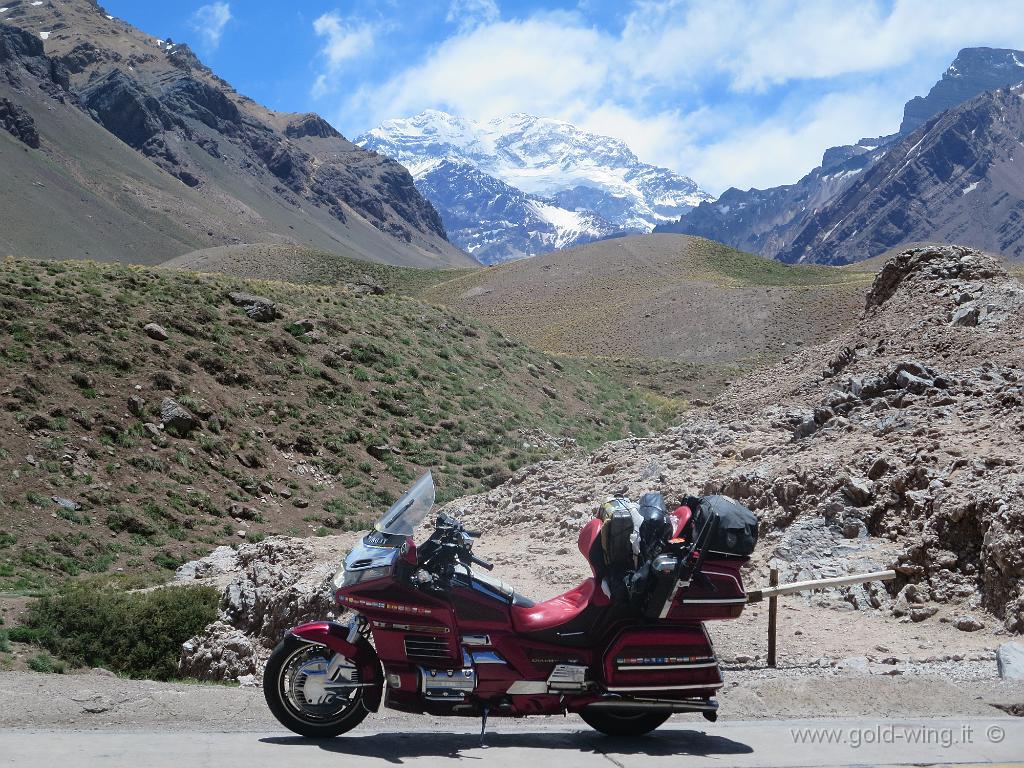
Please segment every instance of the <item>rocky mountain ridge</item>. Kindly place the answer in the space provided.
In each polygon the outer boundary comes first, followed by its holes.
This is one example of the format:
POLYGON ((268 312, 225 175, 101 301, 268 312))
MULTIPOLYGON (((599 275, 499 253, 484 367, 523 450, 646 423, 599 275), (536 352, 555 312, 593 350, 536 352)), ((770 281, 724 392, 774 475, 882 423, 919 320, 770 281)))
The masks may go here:
POLYGON ((872 192, 869 205, 884 212, 882 216, 863 216, 840 199, 855 186, 861 199, 879 178, 867 173, 887 159, 891 165, 905 158, 910 147, 915 149, 922 132, 949 129, 949 121, 932 124, 946 110, 965 108, 983 94, 1005 88, 1024 80, 1024 52, 1010 49, 969 48, 962 51, 925 97, 916 97, 906 104, 900 129, 896 133, 826 150, 821 164, 793 185, 743 191, 731 187, 716 201, 703 203, 671 224, 659 226, 656 231, 696 234, 783 261, 838 264, 877 255, 897 245, 918 240, 944 240, 961 242, 1015 257, 1024 249, 1017 236, 987 236, 1003 227, 1013 231, 1018 215, 1013 201, 1021 201, 1020 190, 1011 175, 994 170, 985 185, 992 191, 991 198, 966 211, 959 198, 964 186, 949 182, 952 175, 987 173, 987 169, 963 166, 963 156, 1008 152, 987 144, 989 136, 951 136, 933 141, 935 152, 929 163, 949 169, 931 178, 917 178, 899 195, 892 186, 872 192), (984 204, 998 199, 995 215, 984 204), (829 237, 825 237, 841 220, 844 224, 829 237))
POLYGON ((454 241, 486 264, 509 260, 595 240, 616 233, 649 232, 657 223, 671 221, 700 202, 712 199, 689 178, 641 161, 623 141, 590 133, 563 121, 517 113, 480 123, 432 109, 410 118, 389 120, 356 139, 357 144, 398 160, 411 170, 419 189, 437 206, 454 241))
MULTIPOLYGON (((416 190, 410 176, 399 164, 357 148, 318 116, 274 113, 239 94, 202 64, 187 45, 156 39, 111 16, 91 0, 34 3, 12 0, 0 15, 0 63, 6 76, 0 80, 5 129, 31 121, 42 138, 40 156, 19 157, 24 176, 9 176, 3 194, 16 202, 25 177, 39 175, 48 158, 57 164, 59 188, 49 195, 73 198, 79 186, 91 187, 98 198, 122 210, 131 204, 115 191, 120 184, 132 198, 159 199, 180 232, 168 238, 146 231, 164 254, 175 255, 199 248, 250 241, 256 236, 270 242, 294 242, 390 263, 470 265, 474 262, 448 242, 436 210, 416 190), (66 110, 52 116, 54 100, 90 119, 159 168, 169 179, 132 160, 66 110)), ((46 239, 26 225, 1 244, 19 255, 82 256, 50 238, 51 253, 42 253, 46 239)), ((118 251, 115 232, 107 231, 111 251, 118 251)), ((146 254, 135 259, 149 264, 160 259, 146 254)), ((117 255, 89 254, 110 259, 117 255)))

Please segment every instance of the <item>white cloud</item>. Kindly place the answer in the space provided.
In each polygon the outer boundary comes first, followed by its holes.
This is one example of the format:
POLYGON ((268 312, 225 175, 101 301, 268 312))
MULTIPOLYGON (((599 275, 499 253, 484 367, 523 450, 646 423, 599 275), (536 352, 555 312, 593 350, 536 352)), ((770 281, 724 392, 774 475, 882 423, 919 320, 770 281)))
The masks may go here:
POLYGON ((995 0, 977 0, 969 4, 954 0, 870 0, 853 4, 845 0, 817 0, 811 3, 800 0, 721 0, 713 4, 680 0, 640 0, 628 16, 621 40, 636 56, 634 71, 660 82, 710 69, 727 75, 731 88, 739 92, 759 90, 796 79, 830 78, 853 73, 872 73, 905 64, 931 49, 986 44, 1018 45, 1024 33, 1024 16, 1007 13, 1006 3, 995 0))
POLYGON ((844 0, 718 0, 633 0, 619 30, 597 28, 583 12, 537 12, 522 18, 500 21, 489 0, 457 0, 449 7, 449 20, 460 23, 459 32, 435 45, 418 61, 389 74, 383 81, 365 82, 338 110, 343 122, 362 121, 359 129, 435 106, 479 121, 517 111, 561 118, 627 141, 642 158, 687 173, 716 193, 726 186, 765 186, 791 182, 818 163, 825 147, 896 130, 903 101, 928 89, 958 49, 969 45, 1018 46, 1024 37, 1024 14, 1009 14, 1002 0, 867 0, 855 4, 844 0))
POLYGON ((483 24, 490 24, 496 22, 500 17, 500 10, 495 0, 451 0, 446 18, 446 22, 457 24, 460 33, 468 32, 483 24))
POLYGON ((899 123, 904 98, 888 89, 869 88, 859 91, 843 91, 829 94, 805 108, 789 111, 760 120, 737 120, 713 134, 700 130, 694 144, 684 149, 689 162, 686 166, 693 177, 718 193, 730 185, 742 189, 794 182, 804 172, 820 163, 823 150, 827 147, 854 142, 863 137, 877 136, 893 132, 899 123))
POLYGON ((374 25, 363 22, 352 22, 346 23, 336 11, 324 14, 315 20, 313 27, 317 36, 327 39, 320 53, 323 59, 321 73, 317 76, 312 89, 313 98, 319 98, 331 92, 334 88, 334 81, 347 62, 367 54, 374 46, 377 29, 374 25))
POLYGON ((195 11, 191 18, 191 26, 198 34, 204 48, 212 51, 219 47, 224 29, 232 17, 230 6, 227 2, 216 2, 201 6, 195 11))

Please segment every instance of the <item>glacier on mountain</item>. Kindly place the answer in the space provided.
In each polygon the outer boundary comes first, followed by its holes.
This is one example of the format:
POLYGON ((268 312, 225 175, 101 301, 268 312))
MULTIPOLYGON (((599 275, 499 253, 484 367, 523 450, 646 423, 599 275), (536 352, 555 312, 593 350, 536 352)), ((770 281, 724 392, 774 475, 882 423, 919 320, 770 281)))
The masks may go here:
POLYGON ((452 241, 486 264, 529 256, 626 232, 649 232, 658 224, 673 220, 703 201, 714 199, 689 178, 643 162, 620 140, 591 133, 566 122, 519 113, 481 123, 429 109, 415 117, 389 120, 356 139, 356 144, 396 159, 410 170, 420 191, 437 207, 452 241))

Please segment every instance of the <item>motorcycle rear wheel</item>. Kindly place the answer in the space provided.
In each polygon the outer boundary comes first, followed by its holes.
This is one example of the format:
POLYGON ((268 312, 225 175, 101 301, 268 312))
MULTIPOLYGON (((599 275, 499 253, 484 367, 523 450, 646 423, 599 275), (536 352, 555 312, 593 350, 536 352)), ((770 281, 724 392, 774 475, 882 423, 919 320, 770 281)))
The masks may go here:
POLYGON ((585 710, 579 713, 582 719, 594 729, 609 736, 630 738, 642 736, 656 729, 669 719, 671 713, 657 712, 614 712, 606 710, 585 710))
MULTIPOLYGON (((343 694, 332 696, 324 703, 311 703, 302 695, 304 691, 302 679, 303 670, 315 667, 322 661, 330 662, 339 656, 328 649, 304 642, 289 635, 275 649, 268 660, 264 673, 263 688, 268 707, 280 723, 293 732, 309 738, 333 738, 354 728, 370 713, 364 703, 365 687, 354 687, 343 694)), ((350 661, 341 657, 343 664, 350 661)))

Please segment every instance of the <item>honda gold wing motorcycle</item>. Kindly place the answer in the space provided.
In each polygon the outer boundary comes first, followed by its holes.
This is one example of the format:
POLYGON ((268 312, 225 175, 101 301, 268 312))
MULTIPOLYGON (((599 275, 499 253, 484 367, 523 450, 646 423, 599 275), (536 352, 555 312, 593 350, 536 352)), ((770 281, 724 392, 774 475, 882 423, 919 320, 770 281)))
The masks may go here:
POLYGON ((713 515, 698 527, 693 510, 685 505, 662 517, 668 528, 658 554, 647 561, 642 599, 616 599, 608 588, 609 568, 601 536, 602 519, 591 520, 579 534, 579 548, 593 574, 567 593, 536 603, 487 573, 494 566, 473 554, 474 533, 446 514, 438 515, 432 535, 418 546, 412 534, 435 505, 434 483, 428 472, 411 487, 348 555, 333 582, 335 602, 354 616, 347 624, 319 620, 290 629, 268 660, 263 683, 268 706, 284 727, 309 738, 333 737, 350 730, 382 706, 409 713, 479 717, 544 715, 576 713, 593 728, 611 735, 637 736, 655 729, 674 713, 699 712, 713 722, 717 716, 716 693, 724 683, 704 621, 737 617, 747 602, 739 570, 748 557, 706 549, 718 522, 713 515))

